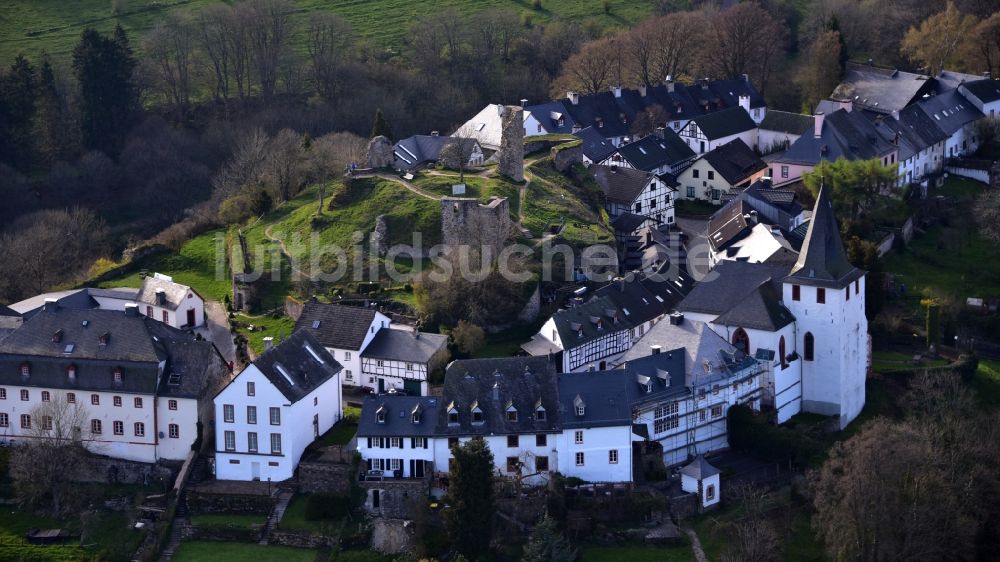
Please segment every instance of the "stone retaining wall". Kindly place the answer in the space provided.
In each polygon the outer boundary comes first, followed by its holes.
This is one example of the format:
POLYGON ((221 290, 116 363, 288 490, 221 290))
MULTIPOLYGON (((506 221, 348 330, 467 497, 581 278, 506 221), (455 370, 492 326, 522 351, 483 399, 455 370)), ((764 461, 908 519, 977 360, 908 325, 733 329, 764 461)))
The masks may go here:
POLYGON ((306 531, 273 529, 268 536, 268 544, 302 548, 315 549, 334 546, 337 542, 334 538, 313 534, 306 531))
POLYGON ((300 462, 298 469, 298 476, 299 490, 304 493, 328 493, 340 495, 347 495, 350 489, 349 482, 353 472, 350 464, 338 464, 318 462, 300 462))
POLYGON ((188 502, 191 511, 198 513, 231 513, 254 514, 269 514, 274 504, 272 497, 263 495, 229 494, 212 494, 189 490, 187 494, 188 502))

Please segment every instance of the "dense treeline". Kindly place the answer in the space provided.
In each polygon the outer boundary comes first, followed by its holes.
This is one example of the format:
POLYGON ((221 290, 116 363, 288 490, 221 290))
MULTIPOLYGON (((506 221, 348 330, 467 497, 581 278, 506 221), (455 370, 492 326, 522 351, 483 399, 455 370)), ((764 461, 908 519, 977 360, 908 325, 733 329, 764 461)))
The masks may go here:
MULTIPOLYGON (((1000 66, 1000 16, 989 1, 963 0, 951 6, 942 0, 816 0, 803 12, 784 0, 743 2, 722 10, 712 2, 656 1, 657 15, 630 30, 601 29, 592 22, 532 24, 530 13, 490 8, 470 16, 447 9, 413 20, 403 52, 393 52, 357 36, 345 21, 333 14, 315 14, 305 23, 292 19, 289 0, 244 0, 166 17, 143 37, 130 37, 120 28, 107 35, 86 29, 67 64, 42 55, 35 61, 21 56, 0 71, 0 192, 5 206, 0 225, 12 240, 16 218, 44 209, 89 208, 108 223, 107 239, 95 241, 98 252, 107 256, 165 229, 158 239, 175 245, 197 230, 241 220, 294 195, 306 183, 333 179, 344 164, 359 158, 363 140, 373 129, 390 130, 397 138, 433 130, 449 131, 489 102, 539 101, 572 89, 588 93, 615 85, 655 84, 669 75, 681 80, 749 76, 774 108, 806 111, 836 85, 846 59, 871 57, 882 63, 934 69, 941 66, 979 72, 1000 66)), ((648 131, 659 118, 653 111, 645 120, 648 131)), ((73 269, 83 271, 88 265, 82 256, 73 269)), ((8 292, 4 300, 24 295, 8 292)))

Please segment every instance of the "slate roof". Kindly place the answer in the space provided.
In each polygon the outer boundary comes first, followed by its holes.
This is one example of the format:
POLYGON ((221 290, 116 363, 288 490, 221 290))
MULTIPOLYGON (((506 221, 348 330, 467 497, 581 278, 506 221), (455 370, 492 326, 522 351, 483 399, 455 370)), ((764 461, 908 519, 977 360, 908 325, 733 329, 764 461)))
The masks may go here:
POLYGON ((756 128, 757 125, 750 116, 742 107, 737 106, 695 117, 693 120, 708 140, 713 140, 736 134, 756 128))
POLYGON ((293 404, 304 397, 341 371, 342 367, 308 330, 298 330, 286 339, 254 360, 253 365, 293 404))
POLYGON ((423 397, 381 394, 383 395, 367 396, 363 402, 357 430, 358 437, 383 436, 410 437, 433 436, 438 422, 440 401, 440 397, 423 397), (377 410, 384 408, 385 420, 382 424, 377 421, 377 410), (419 413, 418 423, 414 423, 412 416, 415 410, 419 413))
POLYGON ((581 139, 582 143, 581 147, 584 155, 592 162, 601 162, 613 154, 617 149, 614 144, 602 135, 593 126, 589 126, 572 134, 581 139))
POLYGON ((171 310, 175 310, 181 306, 186 300, 186 296, 194 290, 189 287, 172 281, 159 278, 154 275, 145 277, 138 291, 137 301, 145 304, 159 306, 171 310), (157 303, 156 296, 156 290, 162 290, 166 299, 164 304, 157 303))
POLYGON ((618 233, 629 235, 635 232, 645 224, 650 221, 655 222, 647 216, 634 214, 635 213, 624 212, 611 221, 612 228, 618 233))
MULTIPOLYGON (((526 114, 529 113, 540 123, 547 134, 568 133, 572 132, 575 123, 571 115, 567 112, 565 107, 561 101, 550 101, 541 104, 531 105, 523 107, 526 114), (563 125, 559 126, 559 120, 560 116, 563 120, 563 125)), ((533 131, 529 131, 528 136, 535 133, 533 131)))
POLYGON ((774 162, 800 164, 813 166, 824 160, 834 161, 840 158, 852 160, 865 160, 875 158, 880 158, 896 149, 894 145, 876 130, 871 121, 859 111, 849 112, 842 109, 825 116, 820 139, 810 134, 804 134, 797 139, 782 156, 776 158, 774 162))
POLYGON ((657 323, 624 354, 623 361, 630 365, 649 357, 665 356, 669 358, 679 355, 683 356, 683 383, 671 384, 676 387, 685 386, 690 387, 711 382, 723 376, 728 376, 726 371, 714 367, 742 368, 750 365, 752 360, 712 330, 706 323, 681 317, 680 323, 676 324, 667 319, 657 323), (704 368, 705 362, 712 362, 713 372, 707 373, 704 368), (659 346, 661 350, 659 354, 653 355, 652 350, 653 346, 659 346))
POLYGON ((725 204, 708 219, 708 241, 714 251, 718 252, 748 234, 753 225, 744 217, 754 210, 742 198, 735 198, 725 204))
POLYGON ((838 225, 834 216, 832 205, 825 188, 821 188, 816 201, 809 227, 798 258, 789 275, 790 279, 802 284, 842 288, 865 273, 850 264, 843 246, 838 225))
POLYGON ((14 310, 4 305, 0 305, 0 316, 20 317, 21 314, 14 310))
POLYGON ((781 280, 787 276, 789 270, 786 265, 761 263, 753 263, 726 260, 721 262, 713 269, 711 277, 698 283, 677 307, 681 312, 695 312, 707 314, 722 315, 737 305, 762 283, 770 279, 773 283, 780 284, 781 280))
POLYGON ((697 480, 703 480, 712 476, 719 475, 721 471, 706 461, 702 455, 698 455, 693 461, 681 469, 681 474, 687 476, 691 477, 697 480))
POLYGON ((891 69, 885 69, 848 61, 843 80, 835 89, 830 98, 837 101, 848 101, 853 103, 855 107, 886 113, 900 110, 919 99, 925 93, 930 93, 934 88, 934 80, 927 76, 891 69))
POLYGON ((800 135, 812 130, 814 124, 814 116, 770 109, 758 127, 762 130, 776 131, 792 135, 800 135))
POLYGON ((790 311, 782 305, 782 295, 780 286, 769 279, 760 283, 755 289, 744 295, 743 299, 730 309, 716 318, 713 323, 721 325, 756 329, 773 332, 780 329, 794 321, 794 317, 790 311))
POLYGON ((59 291, 40 294, 9 305, 11 309, 27 318, 28 318, 40 311, 48 299, 55 299, 60 308, 83 309, 87 309, 98 308, 98 303, 88 293, 85 289, 75 289, 71 290, 59 291))
POLYGON ((161 394, 183 397, 197 397, 221 372, 225 364, 212 343, 195 339, 186 333, 141 315, 130 315, 126 312, 94 309, 74 309, 57 307, 53 310, 41 310, 0 341, 0 385, 8 385, 153 394, 159 388, 161 394), (30 376, 24 380, 20 374, 20 366, 25 363, 30 366, 30 376), (122 369, 122 381, 116 383, 112 374, 115 368, 122 369), (76 380, 70 380, 67 371, 71 365, 76 367, 76 380), (161 360, 165 365, 161 375, 159 367, 161 360), (100 341, 103 335, 108 335, 103 346, 100 341), (178 375, 171 384, 171 375, 178 375), (58 341, 52 341, 59 331, 58 341))
POLYGON ((702 156, 726 181, 729 185, 733 186, 743 182, 756 173, 767 168, 767 164, 741 139, 737 138, 710 151, 702 156))
POLYGON ((923 99, 917 104, 924 113, 933 119, 936 125, 945 133, 950 136, 968 124, 984 117, 983 113, 956 90, 950 91, 923 99))
POLYGON ((428 363, 433 356, 447 347, 448 336, 444 335, 422 332, 417 332, 419 337, 408 331, 387 328, 378 330, 375 336, 362 353, 364 357, 419 363, 428 363))
POLYGON ((618 148, 618 153, 634 167, 640 170, 651 171, 663 166, 673 166, 694 158, 695 154, 691 148, 671 129, 662 129, 658 132, 618 148))
POLYGON ((623 370, 564 373, 558 376, 559 408, 562 428, 568 429, 630 425, 632 420, 627 378, 623 370), (582 403, 584 407, 582 416, 577 415, 576 403, 582 403))
POLYGON ((89 288, 85 289, 90 296, 95 297, 107 298, 131 301, 136 301, 139 294, 139 289, 123 287, 118 288, 89 288))
POLYGON ((594 164, 590 168, 591 173, 609 201, 613 201, 631 204, 645 188, 653 178, 652 174, 644 170, 623 167, 599 165, 594 164))
POLYGON ((664 350, 657 354, 650 354, 644 357, 633 358, 625 362, 622 366, 625 375, 630 402, 634 406, 689 394, 691 390, 686 385, 687 380, 686 369, 686 354, 682 348, 664 350), (652 384, 648 387, 641 384, 647 380, 652 384))
POLYGON ((401 170, 413 170, 425 164, 438 161, 442 150, 445 146, 456 142, 456 138, 451 136, 429 135, 414 135, 397 142, 393 147, 395 159, 394 166, 401 170))
POLYGON ((964 83, 976 81, 983 79, 981 75, 962 73, 949 70, 941 70, 934 78, 937 93, 943 93, 947 91, 954 90, 964 83))
POLYGON ((554 364, 545 356, 458 360, 451 363, 446 370, 435 432, 439 435, 454 436, 503 434, 542 433, 558 431, 560 424, 558 390, 554 364), (475 403, 483 412, 483 422, 477 424, 472 422, 472 408, 475 403), (518 411, 517 422, 508 421, 505 412, 510 404, 518 411), (449 424, 448 410, 451 405, 458 412, 459 424, 449 424), (536 420, 534 413, 539 402, 546 412, 545 420, 536 420))
POLYGON ((1000 100, 1000 80, 989 78, 985 78, 980 80, 965 82, 962 86, 971 94, 984 103, 994 102, 1000 100))
POLYGON ((325 304, 314 301, 309 301, 304 305, 302 313, 296 323, 295 332, 304 329, 309 331, 324 347, 333 348, 359 350, 368 332, 376 313, 376 309, 334 304, 325 304))

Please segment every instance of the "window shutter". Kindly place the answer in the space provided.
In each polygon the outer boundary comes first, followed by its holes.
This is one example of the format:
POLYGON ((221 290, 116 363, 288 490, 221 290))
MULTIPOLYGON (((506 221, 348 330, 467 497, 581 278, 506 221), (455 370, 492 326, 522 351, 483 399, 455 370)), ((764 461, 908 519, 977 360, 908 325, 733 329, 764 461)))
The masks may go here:
POLYGON ((372 439, 373 438, 369 437, 367 439, 367 445, 369 449, 372 448, 372 439))
POLYGON ((367 459, 367 464, 368 470, 372 470, 373 466, 372 459, 367 459))
POLYGON ((423 443, 423 448, 426 449, 428 448, 428 441, 429 439, 425 437, 423 443))
POLYGON ((399 448, 402 449, 404 448, 404 439, 402 438, 400 438, 399 443, 399 448))
POLYGON ((416 448, 416 438, 411 438, 411 448, 416 448))

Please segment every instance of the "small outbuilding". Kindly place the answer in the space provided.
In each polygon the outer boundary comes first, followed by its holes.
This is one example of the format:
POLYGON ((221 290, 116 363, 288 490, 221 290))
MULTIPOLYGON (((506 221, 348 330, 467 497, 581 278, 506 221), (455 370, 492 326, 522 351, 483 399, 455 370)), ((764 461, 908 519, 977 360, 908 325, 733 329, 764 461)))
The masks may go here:
POLYGON ((701 509, 709 508, 718 504, 720 500, 720 471, 703 458, 700 454, 696 459, 681 469, 681 483, 683 491, 697 494, 699 498, 699 505, 701 509))

